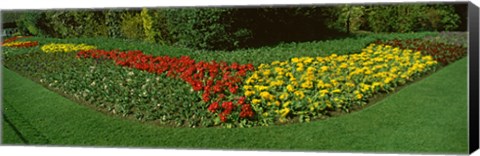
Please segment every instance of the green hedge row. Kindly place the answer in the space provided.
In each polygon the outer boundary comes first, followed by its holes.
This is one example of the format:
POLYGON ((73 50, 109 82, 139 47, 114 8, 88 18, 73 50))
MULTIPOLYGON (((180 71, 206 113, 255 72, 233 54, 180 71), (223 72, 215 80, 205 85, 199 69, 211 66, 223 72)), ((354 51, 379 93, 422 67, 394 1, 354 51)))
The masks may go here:
POLYGON ((172 45, 197 49, 218 50, 228 50, 269 45, 285 42, 300 42, 325 39, 330 39, 343 36, 348 32, 361 30, 379 32, 401 32, 455 30, 460 24, 457 7, 451 5, 440 5, 410 4, 408 5, 341 6, 276 7, 236 8, 160 8, 126 9, 94 10, 56 10, 20 12, 16 21, 22 33, 59 38, 82 37, 105 37, 138 40, 165 45, 172 45))

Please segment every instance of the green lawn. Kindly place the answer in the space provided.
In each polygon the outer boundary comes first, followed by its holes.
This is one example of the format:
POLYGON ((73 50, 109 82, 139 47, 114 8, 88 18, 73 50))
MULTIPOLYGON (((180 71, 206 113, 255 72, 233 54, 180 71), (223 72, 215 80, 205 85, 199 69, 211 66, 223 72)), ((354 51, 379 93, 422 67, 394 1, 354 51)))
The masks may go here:
POLYGON ((463 58, 422 80, 412 84, 393 94, 378 103, 363 110, 349 114, 320 121, 278 126, 228 129, 224 128, 166 128, 141 123, 104 114, 73 102, 3 67, 3 113, 12 125, 7 123, 3 119, 2 130, 2 143, 7 144, 23 144, 22 137, 30 144, 64 146, 97 146, 175 148, 243 149, 268 150, 335 151, 389 152, 450 153, 466 154, 468 149, 467 126, 467 58, 463 58))

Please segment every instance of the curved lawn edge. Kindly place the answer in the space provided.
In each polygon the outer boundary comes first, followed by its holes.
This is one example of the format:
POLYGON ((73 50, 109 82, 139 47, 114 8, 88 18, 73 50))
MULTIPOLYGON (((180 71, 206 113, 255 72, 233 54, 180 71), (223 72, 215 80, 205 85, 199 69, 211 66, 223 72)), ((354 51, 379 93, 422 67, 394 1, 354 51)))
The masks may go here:
MULTIPOLYGON (((266 127, 223 129, 225 128, 164 128, 105 115, 71 101, 46 89, 39 85, 3 67, 3 105, 14 108, 18 113, 12 112, 8 109, 3 109, 7 117, 14 116, 28 120, 30 126, 45 137, 32 137, 26 138, 31 144, 57 146, 78 146, 172 148, 244 149, 269 150, 303 150, 382 152, 456 153, 464 154, 468 151, 467 124, 467 59, 463 58, 420 81, 410 85, 376 104, 361 111, 316 122, 266 127), (43 143, 41 139, 49 141, 43 143)), ((25 136, 35 135, 34 131, 26 129, 18 129, 25 136)), ((14 140, 10 142, 3 136, 3 144, 14 144, 14 140)), ((21 123, 13 122, 14 126, 21 123)), ((13 133, 2 133, 8 135, 13 133)))

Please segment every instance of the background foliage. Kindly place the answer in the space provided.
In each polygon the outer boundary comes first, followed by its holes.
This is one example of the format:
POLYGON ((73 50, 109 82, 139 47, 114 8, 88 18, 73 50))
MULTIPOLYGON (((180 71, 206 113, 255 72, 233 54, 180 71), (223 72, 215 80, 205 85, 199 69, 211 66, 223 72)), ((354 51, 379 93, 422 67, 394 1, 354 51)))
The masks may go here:
POLYGON ((356 31, 361 30, 377 32, 406 32, 455 30, 459 27, 461 21, 458 10, 455 10, 457 6, 452 5, 432 4, 397 4, 395 5, 374 5, 370 6, 350 5, 338 6, 330 8, 328 11, 332 18, 327 22, 330 27, 342 31, 356 31))
POLYGON ((59 10, 37 11, 11 12, 6 13, 5 17, 10 17, 15 14, 17 24, 21 34, 62 38, 81 37, 99 37, 120 38, 130 40, 138 40, 165 45, 171 45, 196 49, 217 50, 231 50, 241 48, 246 48, 275 45, 288 42, 300 42, 338 38, 354 33, 363 32, 398 32, 443 31, 466 31, 466 4, 396 4, 394 5, 359 5, 280 7, 232 8, 153 8, 131 9, 89 10, 59 10))

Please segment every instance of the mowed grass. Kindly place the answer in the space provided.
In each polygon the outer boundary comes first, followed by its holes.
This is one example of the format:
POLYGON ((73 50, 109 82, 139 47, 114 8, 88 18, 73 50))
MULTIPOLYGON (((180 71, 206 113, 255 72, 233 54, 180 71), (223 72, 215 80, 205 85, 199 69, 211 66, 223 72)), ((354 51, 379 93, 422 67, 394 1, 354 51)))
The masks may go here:
POLYGON ((468 149, 467 126, 467 58, 463 58, 422 80, 410 85, 380 101, 376 104, 354 113, 319 121, 278 126, 228 129, 224 128, 168 128, 155 126, 104 114, 73 102, 3 67, 3 113, 14 126, 8 126, 3 120, 2 139, 4 144, 14 144, 23 143, 20 138, 25 138, 28 144, 60 146, 131 147, 161 148, 230 149, 257 150, 279 150, 377 152, 451 153, 466 154, 468 149), (19 130, 18 134, 14 131, 13 127, 19 130))

